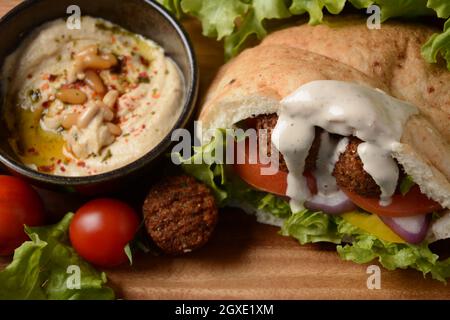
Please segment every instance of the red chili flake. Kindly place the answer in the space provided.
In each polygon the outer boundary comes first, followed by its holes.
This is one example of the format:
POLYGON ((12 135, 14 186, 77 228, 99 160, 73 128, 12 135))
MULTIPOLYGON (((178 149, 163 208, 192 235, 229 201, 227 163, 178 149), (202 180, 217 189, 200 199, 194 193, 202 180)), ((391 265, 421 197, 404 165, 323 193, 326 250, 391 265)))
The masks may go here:
POLYGON ((78 161, 77 164, 77 166, 82 167, 84 168, 86 165, 84 161, 78 161))
POLYGON ((144 123, 141 127, 143 128, 141 129, 145 129, 146 127, 146 125, 144 123))
POLYGON ((47 172, 53 172, 55 168, 56 167, 52 164, 53 165, 44 166, 40 166, 38 167, 38 171, 49 173, 47 172))
POLYGON ((29 79, 30 79, 34 76, 32 74, 28 74, 27 77, 29 79))
POLYGON ((51 102, 50 101, 46 101, 42 103, 42 107, 44 108, 48 108, 49 107, 51 102))
POLYGON ((44 82, 46 83, 42 84, 40 88, 42 89, 40 90, 46 91, 44 90, 48 90, 50 86, 49 86, 48 82, 44 82))
POLYGON ((139 56, 141 64, 145 66, 146 67, 148 67, 150 63, 149 60, 148 60, 142 56, 140 54, 140 58, 139 56))
POLYGON ((54 82, 57 78, 57 75, 51 74, 50 74, 48 78, 48 79, 50 82, 54 82))
POLYGON ((65 167, 61 166, 60 169, 63 173, 64 172, 66 171, 65 167))
POLYGON ((153 98, 156 99, 160 98, 160 93, 158 92, 154 92, 152 95, 153 98))
POLYGON ((33 148, 30 148, 26 151, 29 153, 33 155, 39 155, 39 153, 36 149, 32 147, 33 148))
POLYGON ((62 160, 60 159, 58 159, 57 162, 58 165, 62 163, 62 160))

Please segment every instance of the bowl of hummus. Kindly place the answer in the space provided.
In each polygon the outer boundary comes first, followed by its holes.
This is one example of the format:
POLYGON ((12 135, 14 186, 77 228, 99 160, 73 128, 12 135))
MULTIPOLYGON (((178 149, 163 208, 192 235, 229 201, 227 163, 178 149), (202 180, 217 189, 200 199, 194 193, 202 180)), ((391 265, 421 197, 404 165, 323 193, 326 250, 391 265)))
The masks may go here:
POLYGON ((158 5, 147 1, 130 0, 118 2, 100 1, 94 5, 87 1, 78 4, 82 14, 75 26, 66 13, 70 3, 41 0, 20 5, 0 21, 0 31, 11 39, 0 44, 0 61, 1 97, 0 162, 10 170, 43 185, 104 191, 102 185, 115 186, 120 181, 151 171, 171 145, 170 136, 174 129, 187 126, 194 109, 198 85, 195 57, 187 36, 177 22, 158 5), (34 10, 37 20, 26 19, 34 10), (107 10, 102 10, 102 2, 107 10))

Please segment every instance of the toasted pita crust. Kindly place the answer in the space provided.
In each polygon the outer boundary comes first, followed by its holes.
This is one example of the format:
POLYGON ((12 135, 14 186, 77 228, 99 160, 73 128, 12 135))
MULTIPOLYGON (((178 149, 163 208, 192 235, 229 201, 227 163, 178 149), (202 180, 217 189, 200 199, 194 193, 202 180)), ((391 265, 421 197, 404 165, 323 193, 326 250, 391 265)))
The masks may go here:
POLYGON ((420 54, 421 46, 435 30, 426 26, 396 23, 385 23, 380 30, 370 30, 365 26, 365 21, 334 18, 327 25, 315 26, 304 25, 278 31, 267 37, 259 46, 245 51, 222 68, 210 88, 200 115, 204 130, 203 135, 207 140, 212 132, 205 129, 229 128, 241 120, 261 114, 276 113, 280 106, 279 101, 302 85, 314 80, 337 80, 354 82, 381 89, 393 96, 410 102, 419 108, 421 114, 411 117, 405 127, 400 146, 394 151, 394 156, 419 186, 424 193, 445 207, 450 208, 450 97, 450 72, 442 65, 431 65, 426 63, 420 54))

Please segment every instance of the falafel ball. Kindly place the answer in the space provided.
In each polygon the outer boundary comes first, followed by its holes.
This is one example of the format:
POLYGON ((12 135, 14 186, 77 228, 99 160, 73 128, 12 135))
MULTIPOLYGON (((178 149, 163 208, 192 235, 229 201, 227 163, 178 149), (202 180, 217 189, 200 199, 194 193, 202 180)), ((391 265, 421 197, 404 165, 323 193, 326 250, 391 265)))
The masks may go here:
POLYGON ((333 174, 339 187, 366 197, 380 197, 381 192, 379 187, 371 176, 364 170, 362 161, 357 152, 358 145, 363 142, 361 140, 355 137, 350 137, 349 142, 344 152, 340 154, 338 161, 336 162, 333 174))
POLYGON ((144 220, 148 233, 158 247, 162 249, 165 253, 175 255, 186 253, 199 248, 206 244, 210 238, 216 225, 218 218, 218 211, 213 194, 209 188, 192 177, 185 175, 169 177, 153 187, 150 191, 144 203, 143 208, 144 220))
MULTIPOLYGON (((270 157, 272 152, 272 148, 277 152, 276 148, 272 145, 271 140, 272 133, 277 123, 278 119, 278 114, 268 114, 266 115, 260 115, 254 118, 255 124, 255 128, 258 134, 258 139, 263 132, 260 130, 267 130, 267 156, 270 157)), ((316 163, 318 156, 320 145, 320 139, 321 129, 316 126, 314 140, 307 157, 305 161, 305 171, 313 171, 316 167, 316 163)), ((280 152, 279 157, 279 170, 285 172, 289 172, 283 156, 280 152)))

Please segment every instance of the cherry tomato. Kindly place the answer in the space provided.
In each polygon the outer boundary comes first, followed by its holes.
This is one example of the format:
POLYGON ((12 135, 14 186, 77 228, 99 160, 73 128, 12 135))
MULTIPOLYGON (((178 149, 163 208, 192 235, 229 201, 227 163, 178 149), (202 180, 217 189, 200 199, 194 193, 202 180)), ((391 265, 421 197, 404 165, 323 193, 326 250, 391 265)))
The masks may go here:
POLYGON ((3 256, 11 255, 17 247, 29 239, 24 230, 24 225, 31 226, 38 226, 43 224, 45 219, 44 208, 42 201, 37 193, 34 189, 21 179, 9 176, 0 176, 0 255, 3 256))
POLYGON ((387 206, 380 206, 378 198, 366 198, 347 190, 343 190, 353 203, 354 203, 359 207, 367 211, 367 212, 383 216, 395 217, 399 217, 419 215, 430 213, 436 211, 442 210, 442 207, 436 202, 430 199, 420 191, 419 187, 415 184, 406 195, 398 194, 393 195, 391 204, 387 206))
POLYGON ((125 246, 133 239, 138 229, 140 221, 135 211, 127 204, 117 200, 104 198, 91 201, 82 206, 76 213, 71 223, 69 230, 71 243, 80 256, 94 264, 103 267, 113 267, 121 264, 127 261, 127 257, 124 250, 125 246))
MULTIPOLYGON (((261 175, 261 168, 269 168, 271 164, 263 164, 259 163, 251 164, 249 160, 249 149, 246 145, 245 164, 236 164, 237 160, 233 166, 234 170, 246 183, 259 190, 282 196, 286 196, 287 182, 287 173, 283 171, 279 170, 273 175, 261 175)), ((317 187, 315 177, 309 172, 305 172, 304 175, 307 180, 308 187, 313 194, 317 194, 317 187)))

